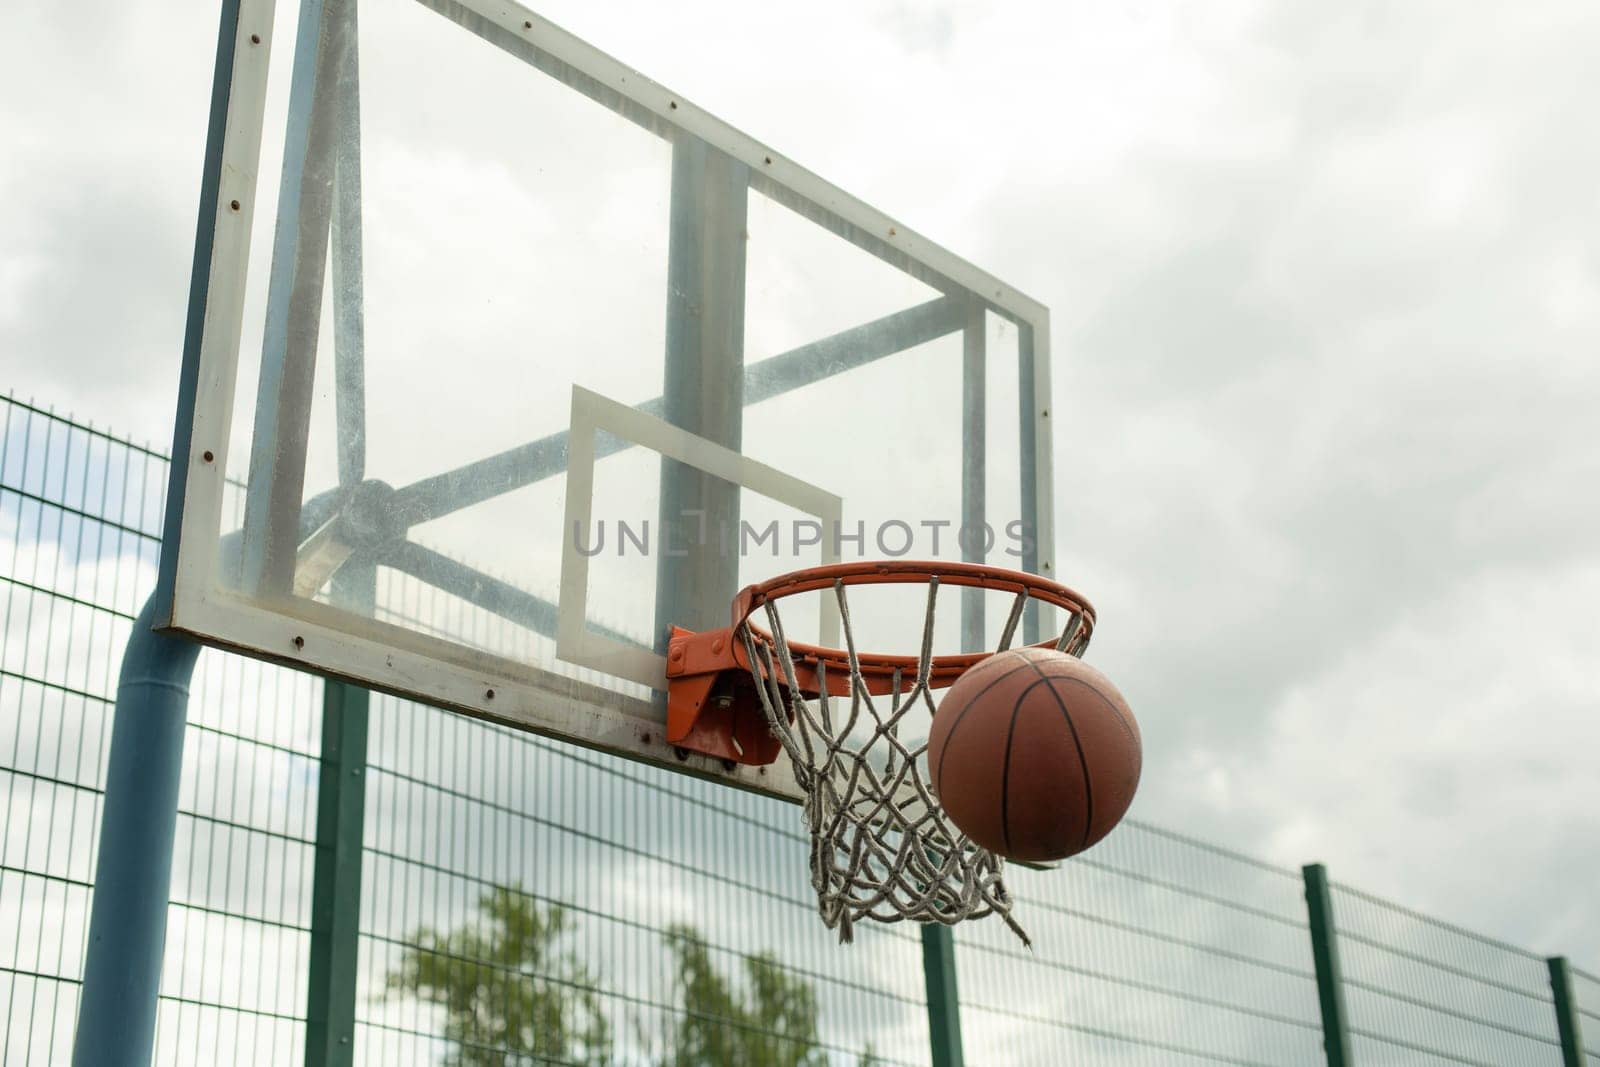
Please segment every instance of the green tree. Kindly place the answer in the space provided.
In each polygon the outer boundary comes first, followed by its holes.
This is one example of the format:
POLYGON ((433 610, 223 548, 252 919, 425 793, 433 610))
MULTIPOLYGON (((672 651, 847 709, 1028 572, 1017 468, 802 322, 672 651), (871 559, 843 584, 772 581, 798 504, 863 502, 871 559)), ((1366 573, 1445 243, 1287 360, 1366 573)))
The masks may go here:
POLYGON ((386 982, 387 990, 444 1008, 446 1037, 456 1045, 447 1062, 458 1067, 506 1067, 550 1061, 600 1065, 610 1062, 611 1034, 592 977, 564 942, 573 927, 565 911, 555 904, 543 909, 517 887, 496 887, 479 897, 480 921, 443 933, 421 929, 386 982))
POLYGON ((817 1044, 817 1002, 811 983, 787 974, 770 952, 743 955, 744 988, 739 993, 713 963, 707 944, 694 928, 677 924, 667 931, 667 943, 675 962, 682 1014, 671 1035, 671 1050, 663 1067, 721 1067, 735 1063, 744 1067, 822 1067, 827 1061, 817 1044))

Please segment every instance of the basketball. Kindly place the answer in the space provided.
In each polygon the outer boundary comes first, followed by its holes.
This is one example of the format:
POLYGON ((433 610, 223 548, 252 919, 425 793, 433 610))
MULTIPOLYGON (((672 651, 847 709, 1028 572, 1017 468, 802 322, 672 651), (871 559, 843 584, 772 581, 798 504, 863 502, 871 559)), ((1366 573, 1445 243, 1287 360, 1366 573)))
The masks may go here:
POLYGON ((1076 657, 1047 649, 1025 648, 1001 652, 980 662, 952 684, 932 722, 928 751, 933 788, 950 819, 978 846, 1014 860, 1043 861, 1062 859, 1085 850, 1103 838, 1129 810, 1140 776, 1142 758, 1139 728, 1123 697, 1105 675, 1076 657))

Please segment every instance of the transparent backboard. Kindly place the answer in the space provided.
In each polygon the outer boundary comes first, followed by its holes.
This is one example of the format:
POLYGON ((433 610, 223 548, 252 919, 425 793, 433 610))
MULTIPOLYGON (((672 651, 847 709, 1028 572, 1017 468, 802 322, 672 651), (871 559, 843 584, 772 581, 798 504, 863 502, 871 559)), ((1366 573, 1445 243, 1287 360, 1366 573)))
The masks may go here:
MULTIPOLYGON (((1047 317, 1037 303, 520 7, 488 2, 307 0, 302 6, 243 0, 231 56, 224 50, 223 142, 208 179, 216 198, 199 339, 185 368, 188 429, 177 543, 166 574, 171 627, 202 639, 555 736, 783 795, 793 791, 784 769, 733 768, 675 751, 661 737, 667 631, 725 626, 739 587, 831 559, 962 558, 1051 575, 1047 317)), ((851 594, 857 637, 878 651, 916 651, 924 594, 899 589, 851 594)), ((937 643, 951 650, 980 647, 1009 606, 969 595, 938 612, 937 643)), ((836 636, 836 619, 824 599, 787 607, 791 635, 836 636)))

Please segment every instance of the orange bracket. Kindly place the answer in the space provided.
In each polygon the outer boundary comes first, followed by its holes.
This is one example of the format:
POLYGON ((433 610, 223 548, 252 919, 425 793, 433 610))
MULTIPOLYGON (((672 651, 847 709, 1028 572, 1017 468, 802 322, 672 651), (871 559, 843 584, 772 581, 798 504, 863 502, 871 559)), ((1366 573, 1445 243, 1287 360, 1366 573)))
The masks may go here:
POLYGON ((667 652, 668 705, 666 739, 671 745, 734 763, 763 765, 775 762, 782 745, 769 728, 750 670, 741 660, 731 628, 697 633, 673 626, 667 652))

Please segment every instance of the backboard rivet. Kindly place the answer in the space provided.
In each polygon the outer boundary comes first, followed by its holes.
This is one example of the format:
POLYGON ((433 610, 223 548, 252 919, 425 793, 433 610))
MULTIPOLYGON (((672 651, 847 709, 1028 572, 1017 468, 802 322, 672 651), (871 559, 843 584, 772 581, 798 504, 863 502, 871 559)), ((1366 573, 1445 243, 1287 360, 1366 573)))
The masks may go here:
POLYGON ((687 760, 690 752, 685 748, 675 746, 673 749, 674 755, 678 761, 682 762, 687 760))
POLYGON ((641 743, 648 744, 652 742, 652 735, 648 733, 643 733, 641 736, 641 743))
POLYGON ((766 165, 772 165, 773 161, 769 155, 763 158, 766 165))
POLYGON ((495 696, 495 691, 491 688, 486 691, 486 699, 492 700, 495 696))
POLYGON ((230 209, 237 212, 241 207, 240 201, 236 200, 230 201, 230 209))
POLYGON ((292 642, 294 647, 298 650, 303 649, 305 642, 303 636, 295 635, 292 642))
POLYGON ((208 450, 203 453, 203 459, 206 463, 210 463, 214 461, 214 453, 208 450))
POLYGON ((670 109, 677 109, 678 105, 676 101, 670 101, 669 104, 670 109))
POLYGON ((897 231, 895 227, 891 227, 888 232, 889 236, 892 237, 897 236, 897 231))
POLYGON ((257 45, 261 43, 261 38, 259 34, 251 34, 250 39, 250 43, 257 45))
POLYGON ((525 21, 522 27, 526 30, 531 30, 533 25, 531 21, 525 21))

